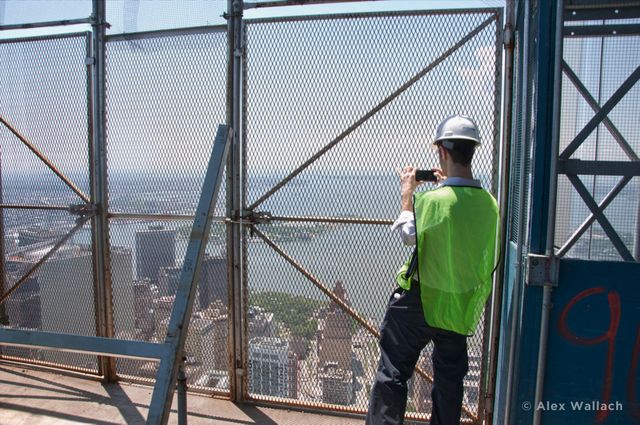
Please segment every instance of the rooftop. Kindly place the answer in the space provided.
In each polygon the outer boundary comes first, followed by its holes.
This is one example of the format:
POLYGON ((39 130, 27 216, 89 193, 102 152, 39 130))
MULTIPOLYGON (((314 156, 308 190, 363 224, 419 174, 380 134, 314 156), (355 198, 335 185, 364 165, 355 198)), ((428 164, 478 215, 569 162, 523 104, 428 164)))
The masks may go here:
MULTIPOLYGON (((37 367, 0 362, 0 416, 3 424, 22 425, 51 425, 88 423, 98 425, 145 424, 153 388, 129 383, 118 383, 104 384, 95 378, 62 371, 53 371, 37 367)), ((257 406, 250 404, 235 404, 228 400, 198 394, 188 393, 188 424, 229 425, 251 424, 260 425, 293 424, 351 425, 362 424, 362 419, 325 415, 257 406)), ((176 424, 178 419, 175 396, 169 423, 176 424)))

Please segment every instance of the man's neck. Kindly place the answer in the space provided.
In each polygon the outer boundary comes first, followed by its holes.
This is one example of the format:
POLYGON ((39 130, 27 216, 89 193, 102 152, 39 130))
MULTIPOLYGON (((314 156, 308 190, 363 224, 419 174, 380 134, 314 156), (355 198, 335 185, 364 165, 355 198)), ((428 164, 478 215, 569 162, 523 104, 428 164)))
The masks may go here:
POLYGON ((473 175, 472 172, 471 167, 459 166, 456 163, 447 170, 447 176, 448 178, 452 177, 456 177, 468 179, 473 179, 473 175))

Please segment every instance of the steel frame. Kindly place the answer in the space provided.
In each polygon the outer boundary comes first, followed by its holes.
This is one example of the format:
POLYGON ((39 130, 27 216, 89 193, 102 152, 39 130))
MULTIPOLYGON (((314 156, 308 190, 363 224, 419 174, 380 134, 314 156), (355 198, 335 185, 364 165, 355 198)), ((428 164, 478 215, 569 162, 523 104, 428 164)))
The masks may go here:
POLYGON ((604 214, 604 210, 631 180, 633 176, 640 176, 640 159, 633 149, 608 117, 609 113, 637 82, 640 78, 640 65, 636 68, 601 107, 568 64, 563 59, 562 64, 562 71, 595 113, 592 118, 579 132, 559 156, 557 173, 566 175, 576 191, 591 211, 591 215, 585 220, 556 253, 560 257, 564 256, 596 219, 624 261, 636 261, 633 256, 609 221, 604 214), (599 124, 603 124, 626 155, 630 161, 584 161, 570 158, 599 124), (614 175, 623 177, 598 205, 577 175, 614 175))

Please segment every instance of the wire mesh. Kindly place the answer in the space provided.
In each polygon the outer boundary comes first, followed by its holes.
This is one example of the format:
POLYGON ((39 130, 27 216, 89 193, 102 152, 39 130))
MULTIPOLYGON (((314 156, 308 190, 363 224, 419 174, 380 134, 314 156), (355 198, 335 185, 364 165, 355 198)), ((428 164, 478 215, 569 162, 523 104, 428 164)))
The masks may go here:
MULTIPOLYGON (((87 113, 86 36, 75 36, 0 43, 0 79, 4 82, 0 88, 0 115, 87 195, 89 190, 88 153, 88 130, 87 113)), ((0 140, 2 151, 4 203, 32 203, 36 205, 67 205, 81 201, 44 163, 4 126, 0 123, 0 140)))
MULTIPOLYGON (((91 233, 90 225, 85 225, 38 268, 6 301, 5 306, 11 328, 25 329, 90 336, 96 336, 94 301, 92 241, 80 235, 91 233)), ((68 213, 56 211, 28 211, 4 210, 6 237, 10 242, 5 247, 5 291, 10 288, 39 262, 42 257, 52 250, 54 244, 68 233, 72 226, 68 224, 68 213), (21 223, 17 228, 12 224, 17 222, 21 223)), ((94 356, 17 347, 2 347, 2 357, 19 358, 26 361, 97 373, 97 364, 94 356)))
MULTIPOLYGON (((0 79, 4 82, 0 88, 0 115, 63 175, 88 196, 89 189, 89 167, 86 54, 88 38, 84 35, 42 38, 0 43, 0 79)), ((2 204, 18 206, 34 206, 38 209, 2 208, 5 259, 4 269, 5 291, 9 289, 37 264, 75 226, 76 217, 63 209, 83 201, 16 136, 3 125, 0 129, 2 204)), ((94 336, 95 329, 93 256, 90 239, 78 238, 81 232, 91 233, 88 224, 66 242, 10 295, 5 304, 10 327, 94 336)), ((2 356, 95 373, 98 367, 94 356, 22 348, 2 347, 2 356)))
MULTIPOLYGON (((208 30, 169 32, 130 38, 111 37, 107 45, 107 123, 110 209, 116 217, 110 221, 110 241, 112 249, 126 249, 132 259, 115 277, 116 265, 112 264, 116 334, 119 338, 163 342, 176 293, 193 220, 184 217, 195 213, 218 124, 225 122, 226 52, 226 35, 220 28, 208 30), (133 214, 143 219, 117 218, 119 214, 133 214), (163 216, 163 220, 153 219, 158 214, 163 216)), ((228 328, 228 309, 225 225, 219 222, 212 227, 186 343, 186 373, 190 387, 210 391, 229 391, 227 342, 228 328)), ((129 379, 150 381, 156 378, 158 363, 124 359, 116 363, 118 374, 129 379)), ((225 217, 226 195, 222 184, 213 215, 225 217)))
MULTIPOLYGON (((226 54, 226 35, 220 28, 207 31, 159 34, 134 38, 110 38, 107 44, 107 106, 108 175, 110 211, 141 214, 194 214, 218 124, 225 122, 226 54)), ((217 203, 216 216, 224 216, 225 192, 222 186, 217 203)))
MULTIPOLYGON (((384 223, 391 224, 400 209, 396 168, 411 163, 425 169, 437 166, 437 156, 428 149, 436 123, 455 112, 473 116, 480 126, 483 146, 474 159, 474 174, 490 189, 497 165, 493 154, 497 142, 496 115, 496 15, 486 11, 477 13, 454 13, 328 17, 305 19, 250 21, 247 26, 247 188, 249 205, 290 221, 258 225, 259 229, 328 290, 346 294, 349 304, 368 322, 377 327, 382 317, 397 269, 410 253, 384 223), (422 77, 325 152, 321 150, 418 73, 437 63, 422 77), (310 158, 309 164, 274 193, 270 190, 310 158), (317 222, 304 221, 303 217, 319 217, 317 222), (480 27, 466 42, 458 42, 480 27)), ((280 255, 256 238, 248 240, 249 307, 272 323, 276 333, 249 334, 249 391, 252 398, 322 405, 331 409, 365 411, 378 357, 377 340, 280 255), (283 375, 297 382, 297 392, 272 391, 263 383, 271 375, 274 387, 283 375), (300 326, 303 321, 308 346, 304 356, 294 350, 296 339, 291 326, 300 326), (286 351, 298 355, 298 369, 291 368, 286 351), (274 355, 270 370, 264 363, 265 352, 274 355), (257 300, 281 298, 279 302, 261 306, 257 300), (308 307, 303 315, 293 307, 302 304, 308 307)), ((477 414, 479 374, 474 385, 470 380, 464 405, 473 415, 477 414)), ((482 359, 482 333, 470 341, 470 357, 482 359)), ((412 417, 425 419, 423 403, 411 412, 412 417)))
MULTIPOLYGON (((183 220, 161 221, 113 219, 110 223, 111 269, 114 304, 115 338, 163 343, 165 338, 180 278, 193 220, 183 220), (120 258, 114 257, 114 253, 121 253, 120 258)), ((228 320, 228 302, 225 227, 223 223, 215 223, 212 227, 199 279, 187 339, 185 353, 187 358, 186 373, 190 387, 210 391, 228 391, 228 354, 227 350, 228 320)), ((152 382, 156 377, 158 362, 123 359, 117 359, 116 364, 117 372, 122 377, 133 380, 152 382)))
MULTIPOLYGON (((635 36, 619 37, 573 38, 565 39, 563 57, 566 64, 563 74, 560 145, 560 153, 565 149, 640 64, 640 37, 635 36)), ((555 247, 564 247, 570 241, 565 255, 575 258, 598 260, 622 260, 622 256, 598 221, 586 221, 593 213, 566 177, 559 176, 555 247), (577 230, 583 231, 578 238, 571 239, 577 230)), ((594 161, 628 161, 636 159, 640 148, 640 139, 635 120, 639 113, 640 89, 636 83, 621 99, 602 122, 593 130, 570 158, 594 161)), ((640 195, 638 178, 634 176, 604 209, 604 215, 629 251, 638 258, 637 245, 640 195)), ((595 202, 601 204, 615 187, 625 183, 622 176, 591 175, 578 177, 595 202)))

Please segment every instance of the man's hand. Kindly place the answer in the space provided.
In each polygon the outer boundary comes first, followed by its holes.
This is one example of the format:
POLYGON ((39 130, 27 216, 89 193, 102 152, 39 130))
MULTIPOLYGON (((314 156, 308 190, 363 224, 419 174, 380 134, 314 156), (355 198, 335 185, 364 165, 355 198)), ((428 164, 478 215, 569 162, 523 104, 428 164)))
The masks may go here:
POLYGON ((412 166, 405 166, 403 169, 399 170, 399 174, 401 183, 401 202, 402 210, 407 211, 413 211, 413 195, 417 187, 423 183, 416 181, 415 176, 416 172, 416 168, 412 166))
POLYGON ((434 173, 437 179, 437 183, 440 183, 447 178, 447 177, 443 170, 439 168, 434 168, 434 173))
MULTIPOLYGON (((416 181, 416 172, 417 168, 412 166, 406 166, 402 169, 398 169, 398 173, 401 181, 401 205, 403 211, 409 211, 413 212, 413 196, 416 188, 424 183, 423 181, 416 181)), ((447 178, 442 169, 434 168, 434 173, 438 180, 436 181, 439 183, 447 178)))

